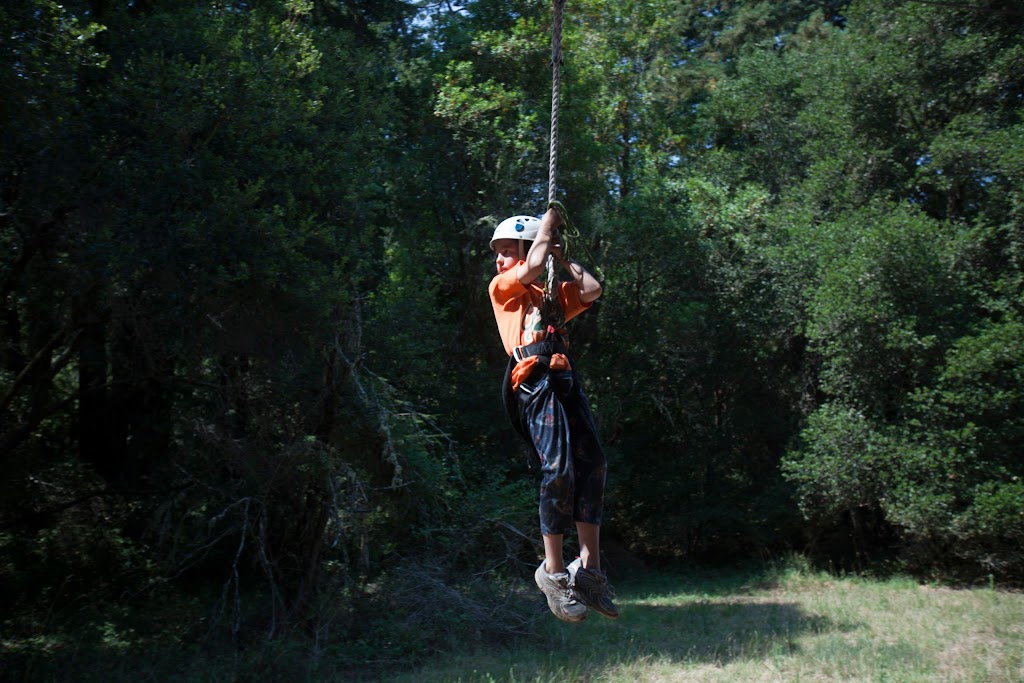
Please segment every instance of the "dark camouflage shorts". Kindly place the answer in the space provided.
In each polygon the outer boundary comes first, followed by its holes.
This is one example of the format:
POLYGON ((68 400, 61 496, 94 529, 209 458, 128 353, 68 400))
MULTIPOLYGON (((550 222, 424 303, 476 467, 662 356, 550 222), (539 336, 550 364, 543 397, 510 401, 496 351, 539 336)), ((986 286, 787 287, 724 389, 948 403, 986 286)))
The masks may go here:
POLYGON ((564 534, 574 530, 575 521, 601 525, 607 464, 599 440, 586 396, 574 378, 572 371, 546 371, 521 384, 516 394, 520 417, 541 463, 540 524, 542 534, 564 534))

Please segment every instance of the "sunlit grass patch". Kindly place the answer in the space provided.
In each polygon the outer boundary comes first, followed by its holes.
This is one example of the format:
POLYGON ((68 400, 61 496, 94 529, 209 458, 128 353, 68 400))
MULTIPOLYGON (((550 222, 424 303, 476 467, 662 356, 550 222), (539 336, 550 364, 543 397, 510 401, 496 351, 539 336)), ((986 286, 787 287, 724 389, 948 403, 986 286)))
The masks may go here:
POLYGON ((1024 679, 1024 594, 977 589, 973 590, 933 589, 902 577, 885 581, 860 578, 839 578, 816 572, 788 571, 724 582, 719 578, 706 583, 697 575, 649 577, 620 587, 621 618, 613 623, 595 614, 574 627, 550 619, 539 624, 539 645, 459 656, 393 680, 397 682, 484 681, 520 682, 573 681, 631 682, 638 681, 750 683, 760 681, 816 681, 929 683, 939 681, 1007 683, 1024 679), (731 593, 720 588, 731 583, 731 593))

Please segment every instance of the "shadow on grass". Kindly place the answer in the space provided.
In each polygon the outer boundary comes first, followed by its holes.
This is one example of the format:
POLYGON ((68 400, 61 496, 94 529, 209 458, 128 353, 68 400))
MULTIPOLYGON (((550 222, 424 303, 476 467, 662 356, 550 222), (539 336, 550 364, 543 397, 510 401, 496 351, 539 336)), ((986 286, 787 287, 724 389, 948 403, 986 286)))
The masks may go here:
MULTIPOLYGON (((448 668, 422 670, 411 677, 398 677, 395 681, 516 681, 587 680, 609 670, 647 662, 698 667, 702 665, 724 666, 730 663, 796 655, 800 653, 800 639, 810 635, 848 632, 859 628, 857 624, 845 623, 808 612, 796 603, 740 594, 710 598, 675 598, 676 604, 661 604, 631 591, 620 600, 621 617, 613 622, 593 613, 583 623, 575 625, 562 624, 550 618, 539 629, 542 639, 530 646, 517 647, 501 652, 490 651, 448 668)), ((643 584, 639 594, 648 596, 651 586, 643 584)))
MULTIPOLYGON (((721 568, 706 567, 649 569, 629 574, 627 580, 615 576, 617 585, 621 582, 620 596, 629 599, 637 598, 647 595, 653 596, 670 595, 689 595, 704 597, 717 597, 747 595, 773 589, 785 583, 791 568, 785 564, 775 566, 762 563, 752 563, 746 566, 732 566, 721 568)), ((799 574, 804 570, 797 566, 794 573, 799 574)))
POLYGON ((806 613, 799 605, 783 602, 761 602, 700 600, 696 602, 670 606, 638 604, 623 604, 621 618, 613 623, 596 623, 592 620, 586 627, 591 637, 582 639, 592 643, 588 655, 594 662, 617 661, 651 658, 722 665, 740 659, 761 659, 766 656, 795 654, 799 647, 797 640, 804 635, 851 631, 855 625, 837 623, 825 617, 806 613))

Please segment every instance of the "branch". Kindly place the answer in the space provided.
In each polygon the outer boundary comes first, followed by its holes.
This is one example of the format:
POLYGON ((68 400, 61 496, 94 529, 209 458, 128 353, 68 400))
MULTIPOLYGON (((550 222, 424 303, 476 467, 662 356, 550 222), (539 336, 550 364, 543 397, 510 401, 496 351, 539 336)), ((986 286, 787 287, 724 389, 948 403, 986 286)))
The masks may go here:
POLYGON ((46 510, 34 512, 0 524, 0 531, 8 531, 19 527, 35 530, 41 529, 49 520, 72 508, 99 497, 138 497, 151 495, 175 493, 187 487, 187 485, 163 490, 135 491, 99 490, 91 491, 72 500, 46 510))
MULTIPOLYGON (((14 397, 20 385, 50 354, 65 334, 65 330, 61 329, 52 336, 39 350, 16 377, 9 388, 0 401, 0 410, 6 409, 14 397)), ((70 353, 83 330, 79 328, 72 335, 67 344, 67 348, 57 359, 58 364, 56 368, 58 371, 70 358, 70 353)))

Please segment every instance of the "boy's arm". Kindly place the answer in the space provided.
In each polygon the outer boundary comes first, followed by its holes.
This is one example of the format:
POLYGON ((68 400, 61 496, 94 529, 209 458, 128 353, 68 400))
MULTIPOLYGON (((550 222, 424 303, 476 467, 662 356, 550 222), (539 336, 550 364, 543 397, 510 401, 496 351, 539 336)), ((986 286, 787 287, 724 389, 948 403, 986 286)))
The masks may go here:
POLYGON ((599 281, 579 263, 571 259, 566 260, 557 255, 561 264, 572 276, 579 288, 581 302, 585 304, 591 303, 600 297, 602 293, 602 287, 599 281))
POLYGON ((526 260, 520 265, 516 273, 517 277, 524 285, 528 285, 536 280, 542 274, 546 267, 547 256, 554 246, 556 233, 561 221, 559 213, 554 209, 549 209, 542 218, 538 233, 529 251, 526 256, 526 260))

